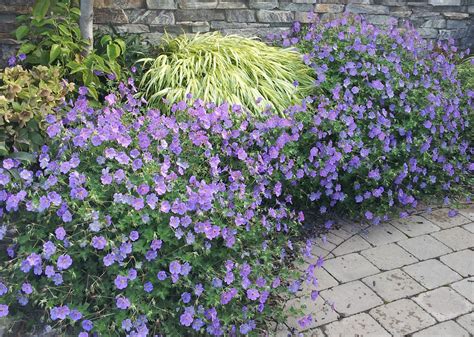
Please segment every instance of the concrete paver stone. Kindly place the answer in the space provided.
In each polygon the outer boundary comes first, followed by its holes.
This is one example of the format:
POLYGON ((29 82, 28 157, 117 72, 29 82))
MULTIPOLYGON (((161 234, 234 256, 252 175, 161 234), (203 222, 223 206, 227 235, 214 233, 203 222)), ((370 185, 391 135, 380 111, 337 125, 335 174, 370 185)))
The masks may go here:
POLYGON ((413 301, 408 299, 401 299, 370 310, 370 315, 374 318, 387 330, 395 336, 406 335, 423 329, 436 323, 435 319, 432 317, 413 301))
POLYGON ((403 268, 402 269, 422 285, 428 289, 432 289, 460 280, 461 276, 437 260, 432 259, 432 260, 423 261, 403 268))
POLYGON ((373 291, 360 281, 355 281, 346 283, 321 292, 320 294, 327 302, 333 303, 336 311, 344 316, 352 315, 364 311, 382 304, 383 302, 373 291))
POLYGON ((472 311, 473 305, 462 296, 452 289, 448 287, 442 287, 434 290, 423 293, 415 297, 414 301, 418 304, 439 321, 445 321, 462 315, 472 311))

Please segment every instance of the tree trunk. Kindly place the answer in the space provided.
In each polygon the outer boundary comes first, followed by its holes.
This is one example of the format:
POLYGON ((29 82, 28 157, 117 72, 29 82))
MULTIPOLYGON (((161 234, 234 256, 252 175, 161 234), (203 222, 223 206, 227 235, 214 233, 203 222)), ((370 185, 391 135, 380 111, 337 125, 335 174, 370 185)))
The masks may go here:
POLYGON ((89 42, 89 44, 86 49, 86 53, 88 53, 92 50, 93 46, 93 0, 80 0, 80 28, 82 36, 85 39, 89 42))

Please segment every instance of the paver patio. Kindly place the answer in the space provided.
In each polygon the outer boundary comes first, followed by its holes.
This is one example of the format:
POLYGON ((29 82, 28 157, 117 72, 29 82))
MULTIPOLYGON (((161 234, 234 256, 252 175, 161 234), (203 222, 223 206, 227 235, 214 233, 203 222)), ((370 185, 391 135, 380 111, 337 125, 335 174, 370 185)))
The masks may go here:
POLYGON ((313 261, 306 261, 314 264, 318 256, 326 258, 322 268, 316 270, 315 275, 321 279, 318 298, 314 301, 309 297, 314 287, 304 284, 298 293, 299 299, 293 299, 286 305, 305 303, 304 314, 312 314, 313 322, 302 328, 298 325, 298 317, 291 317, 285 325, 279 324, 275 336, 292 336, 296 335, 329 337, 372 336, 452 337, 473 336, 474 329, 474 205, 467 205, 453 217, 448 216, 449 209, 443 208, 397 220, 384 224, 367 228, 346 223, 328 233, 325 240, 314 240, 322 247, 313 247, 313 253, 317 255, 313 261))

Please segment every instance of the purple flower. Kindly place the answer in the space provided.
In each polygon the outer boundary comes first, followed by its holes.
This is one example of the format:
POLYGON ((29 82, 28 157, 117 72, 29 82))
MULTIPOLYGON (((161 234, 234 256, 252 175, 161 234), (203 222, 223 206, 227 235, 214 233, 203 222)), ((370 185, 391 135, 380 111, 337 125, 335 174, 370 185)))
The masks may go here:
POLYGON ((92 321, 88 320, 83 320, 82 323, 82 328, 87 331, 88 331, 92 330, 93 326, 93 325, 92 321))
POLYGON ((192 307, 187 307, 186 306, 185 311, 180 317, 180 324, 184 326, 191 326, 192 323, 194 319, 194 308, 192 307))
POLYGON ((132 231, 129 236, 130 240, 134 241, 138 240, 139 236, 139 233, 136 231, 132 231))
POLYGON ((146 282, 144 285, 144 291, 148 293, 152 292, 154 287, 153 288, 153 284, 150 282, 146 282))
POLYGON ((66 232, 63 227, 58 227, 55 231, 55 235, 57 239, 62 241, 62 239, 63 241, 66 235, 66 232))
POLYGON ((251 289, 247 289, 247 297, 251 300, 257 300, 260 295, 258 290, 253 288, 249 288, 251 289))
POLYGON ((120 309, 125 310, 129 308, 131 304, 129 299, 125 297, 121 296, 117 296, 119 297, 116 297, 116 306, 120 309))
POLYGON ((99 250, 103 250, 105 247, 107 243, 106 239, 102 236, 94 236, 91 241, 91 245, 95 248, 99 250))
POLYGON ((50 311, 51 320, 55 321, 56 320, 64 320, 70 314, 70 310, 68 306, 64 305, 64 306, 57 307, 53 307, 50 311))
POLYGON ((72 264, 72 260, 70 256, 66 254, 64 255, 60 255, 57 260, 57 266, 59 270, 65 270, 69 268, 72 264))
POLYGON ((0 304, 0 318, 3 317, 7 316, 9 312, 9 306, 5 304, 0 304))
POLYGON ((112 93, 110 94, 106 96, 105 95, 105 99, 108 105, 114 105, 116 102, 116 96, 112 93))
POLYGON ((21 288, 24 293, 27 294, 31 294, 33 291, 33 289, 30 283, 23 283, 21 288))
POLYGON ((117 289, 125 289, 128 285, 128 278, 124 276, 119 275, 115 278, 114 283, 117 289))

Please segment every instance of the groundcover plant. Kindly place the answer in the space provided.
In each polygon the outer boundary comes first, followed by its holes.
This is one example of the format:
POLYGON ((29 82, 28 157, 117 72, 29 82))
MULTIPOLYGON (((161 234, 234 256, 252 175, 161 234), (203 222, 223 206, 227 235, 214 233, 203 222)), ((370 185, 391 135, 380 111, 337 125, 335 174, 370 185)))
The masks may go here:
POLYGON ((291 239, 296 233, 303 215, 290 209, 291 196, 281 189, 282 167, 287 164, 285 157, 278 155, 282 148, 299 137, 298 129, 285 119, 270 116, 266 122, 252 123, 245 118, 236 123, 230 116, 239 106, 204 104, 198 100, 190 107, 183 101, 173 105, 174 116, 166 117, 154 109, 142 111, 139 102, 124 85, 120 85, 120 94, 108 94, 104 109, 96 110, 88 106, 85 87, 79 89, 81 96, 69 106, 63 119, 49 115, 47 132, 52 140, 51 146, 44 146, 38 155, 38 165, 28 167, 13 159, 4 159, 0 171, 2 218, 1 237, 11 244, 1 254, 0 281, 0 316, 12 315, 24 320, 32 309, 41 309, 35 317, 68 334, 86 335, 96 333, 102 336, 119 335, 141 336, 159 334, 174 336, 202 333, 213 335, 259 333, 256 327, 278 311, 268 303, 271 295, 297 290, 299 275, 288 270, 284 259, 293 248, 291 239))
POLYGON ((357 17, 344 17, 327 23, 321 23, 315 17, 315 23, 305 26, 295 23, 291 31, 276 39, 285 46, 293 45, 305 53, 305 62, 313 68, 316 80, 314 95, 300 106, 291 108, 291 115, 305 125, 305 130, 291 153, 296 154, 295 162, 304 169, 305 178, 299 193, 294 193, 303 202, 308 202, 320 215, 347 214, 361 217, 376 224, 401 208, 399 216, 404 216, 426 198, 431 201, 442 200, 447 204, 466 194, 467 186, 472 186, 472 121, 474 91, 461 87, 454 61, 463 56, 451 42, 437 44, 423 40, 415 30, 408 26, 403 30, 397 28, 379 29, 357 17))

